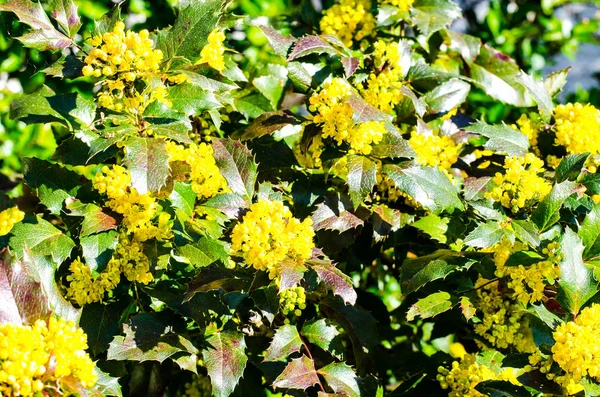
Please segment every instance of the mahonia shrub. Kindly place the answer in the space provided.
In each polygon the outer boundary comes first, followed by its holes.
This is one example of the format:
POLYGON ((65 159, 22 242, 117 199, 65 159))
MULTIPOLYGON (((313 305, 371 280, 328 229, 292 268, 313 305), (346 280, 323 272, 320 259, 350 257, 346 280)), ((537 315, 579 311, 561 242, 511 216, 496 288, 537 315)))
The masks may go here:
POLYGON ((426 396, 504 396, 597 395, 600 388, 599 300, 600 260, 600 110, 586 103, 555 104, 569 70, 560 70, 542 79, 525 73, 514 60, 473 36, 447 29, 462 11, 452 0, 338 0, 316 11, 310 1, 284 18, 243 18, 227 0, 189 0, 172 6, 176 17, 166 28, 135 30, 116 7, 84 32, 73 0, 8 0, 0 9, 30 28, 18 39, 25 47, 48 52, 55 62, 42 71, 51 79, 76 79, 78 92, 56 91, 45 85, 12 101, 11 118, 56 133, 57 149, 50 159, 21 158, 23 198, 0 198, 0 391, 6 396, 426 396), (513 108, 502 123, 491 124, 468 113, 481 99, 513 108))

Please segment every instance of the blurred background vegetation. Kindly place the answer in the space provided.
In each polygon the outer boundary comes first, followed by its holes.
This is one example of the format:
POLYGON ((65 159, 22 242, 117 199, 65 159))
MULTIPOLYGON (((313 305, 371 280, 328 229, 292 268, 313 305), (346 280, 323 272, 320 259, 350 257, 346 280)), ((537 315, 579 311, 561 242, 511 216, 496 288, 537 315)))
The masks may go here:
MULTIPOLYGON (((463 9, 463 18, 454 24, 453 29, 479 37, 485 42, 514 58, 525 71, 540 76, 573 65, 565 92, 560 97, 562 101, 581 101, 599 105, 600 39, 600 8, 597 4, 556 0, 530 1, 526 0, 466 0, 459 2, 463 9)), ((50 158, 56 147, 67 134, 57 126, 27 125, 10 119, 10 102, 24 92, 32 92, 44 83, 56 91, 75 92, 88 96, 92 95, 93 86, 86 78, 68 79, 46 79, 40 71, 52 64, 60 55, 23 48, 15 38, 24 30, 12 13, 0 13, 0 188, 10 196, 17 197, 23 194, 20 178, 20 156, 33 156, 45 159, 50 158)), ((265 68, 264 65, 281 62, 278 57, 272 55, 266 39, 257 26, 268 24, 278 27, 285 26, 286 15, 301 13, 302 19, 294 28, 294 35, 310 32, 321 10, 332 5, 334 0, 235 0, 231 6, 232 12, 245 18, 249 23, 242 25, 238 23, 241 19, 231 21, 228 45, 234 53, 234 58, 247 76, 273 72, 272 68, 265 68)), ((127 0, 119 4, 128 29, 159 28, 172 24, 175 17, 175 7, 180 0, 127 0)), ((499 103, 477 90, 472 90, 465 113, 475 118, 483 118, 489 122, 514 121, 522 110, 499 103)), ((81 31, 84 35, 93 29, 94 22, 117 4, 109 0, 76 0, 84 25, 81 31)))

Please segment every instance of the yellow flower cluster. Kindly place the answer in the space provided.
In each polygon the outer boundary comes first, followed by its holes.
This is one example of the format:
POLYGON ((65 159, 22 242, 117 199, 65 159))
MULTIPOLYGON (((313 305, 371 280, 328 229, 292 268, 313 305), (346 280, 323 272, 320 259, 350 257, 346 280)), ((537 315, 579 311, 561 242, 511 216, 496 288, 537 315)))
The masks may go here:
POLYGON ((231 234, 232 242, 231 251, 236 252, 241 252, 246 263, 259 270, 268 270, 270 278, 274 278, 279 275, 282 262, 289 260, 301 263, 310 258, 314 246, 313 239, 314 235, 311 218, 307 218, 302 222, 293 216, 288 208, 281 201, 270 201, 261 199, 250 207, 249 211, 244 215, 242 222, 236 224, 231 234))
POLYGON ((397 7, 403 11, 408 11, 414 2, 414 0, 380 0, 381 5, 382 4, 388 4, 393 5, 397 7))
POLYGON ((162 212, 157 216, 158 206, 150 191, 142 195, 138 193, 136 189, 130 186, 131 182, 131 176, 123 166, 115 165, 111 167, 104 166, 101 173, 96 174, 93 181, 94 187, 99 193, 106 193, 109 199, 107 205, 114 211, 123 215, 122 225, 126 228, 128 232, 133 233, 137 241, 146 241, 153 238, 163 241, 169 239, 172 235, 170 216, 167 212, 162 212), (153 218, 157 218, 157 224, 153 224, 153 218))
POLYGON ((61 387, 61 382, 70 378, 67 382, 72 383, 72 378, 79 380, 84 388, 90 388, 94 386, 97 380, 93 362, 85 351, 87 347, 87 335, 72 322, 67 322, 63 319, 52 318, 47 322, 39 319, 33 326, 18 325, 9 323, 0 325, 0 394, 7 397, 18 396, 33 396, 47 388, 56 391, 57 386, 61 387))
POLYGON ((500 278, 508 277, 507 285, 513 292, 512 297, 520 302, 524 304, 537 302, 544 298, 544 291, 547 285, 552 285, 560 276, 560 269, 558 265, 561 259, 560 247, 559 243, 553 242, 541 251, 548 259, 531 265, 505 266, 505 264, 511 254, 518 251, 526 250, 528 246, 518 243, 512 244, 509 240, 505 239, 490 249, 494 252, 494 261, 496 265, 495 275, 500 278))
POLYGON ((313 119, 314 123, 322 125, 322 138, 331 138, 335 140, 338 146, 345 142, 348 143, 352 151, 363 154, 370 154, 372 149, 372 144, 376 144, 380 142, 386 132, 384 124, 378 121, 370 121, 356 124, 353 119, 353 108, 345 101, 351 96, 352 90, 348 82, 341 78, 335 78, 324 84, 323 89, 319 92, 312 95, 309 100, 310 103, 309 110, 316 114, 313 119))
POLYGON ((498 282, 490 282, 480 276, 475 285, 477 289, 477 303, 476 307, 481 311, 482 317, 481 322, 475 325, 475 332, 490 342, 493 346, 504 349, 513 346, 517 351, 526 353, 535 351, 535 346, 532 333, 527 320, 525 313, 520 305, 502 294, 499 288, 498 282))
POLYGON ((185 385, 185 392, 182 397, 212 397, 212 387, 211 382, 209 377, 202 375, 198 375, 194 377, 193 382, 187 382, 185 385))
POLYGON ((443 367, 438 367, 438 372, 437 379, 443 389, 450 389, 448 397, 484 397, 485 395, 474 389, 479 383, 496 378, 495 374, 485 365, 476 364, 476 358, 475 354, 465 354, 460 361, 453 361, 450 370, 443 367))
POLYGON ((286 289, 280 292, 280 305, 282 309, 283 314, 287 316, 290 312, 295 314, 296 316, 300 316, 302 312, 306 307, 306 300, 305 289, 302 287, 295 287, 286 289))
POLYGON ((372 55, 374 63, 374 70, 370 74, 367 81, 360 86, 361 94, 367 103, 378 108, 382 111, 390 113, 401 100, 403 96, 400 90, 402 86, 403 71, 400 63, 401 57, 399 43, 394 42, 388 43, 382 40, 378 40, 374 45, 375 49, 372 55))
POLYGON ((600 110, 591 105, 585 105, 569 103, 565 105, 559 105, 554 109, 555 129, 556 137, 554 144, 564 146, 568 154, 574 154, 588 152, 595 154, 600 154, 600 110))
POLYGON ((458 159, 461 145, 457 145, 453 139, 448 136, 428 135, 420 134, 413 130, 408 143, 418 155, 416 161, 425 166, 433 167, 437 167, 448 175, 448 172, 452 166, 458 159))
POLYGON ((518 120, 516 121, 516 125, 510 126, 524 134, 528 138, 530 146, 536 155, 539 156, 541 155, 540 151, 538 147, 538 141, 539 131, 541 126, 539 121, 535 121, 527 116, 526 114, 522 114, 518 120))
POLYGON ((69 268, 71 274, 66 277, 70 283, 67 292, 67 297, 71 299, 81 306, 95 302, 101 302, 105 294, 111 291, 119 284, 122 273, 130 282, 138 282, 146 285, 154 279, 150 271, 150 263, 148 258, 143 251, 143 245, 134 238, 130 240, 125 234, 122 234, 116 249, 104 270, 95 278, 91 269, 78 258, 73 261, 69 268))
POLYGON ((322 33, 337 36, 346 46, 351 47, 354 40, 359 41, 373 34, 376 24, 375 17, 369 11, 371 7, 371 0, 340 0, 340 3, 333 6, 326 11, 320 21, 320 28, 322 33))
POLYGON ((0 236, 4 236, 10 232, 15 224, 23 220, 25 214, 16 207, 11 207, 0 212, 0 236))
POLYGON ((213 68, 220 72, 222 72, 225 68, 224 60, 223 56, 225 49, 223 43, 225 39, 225 35, 222 31, 215 29, 209 34, 208 39, 208 43, 201 51, 201 58, 197 64, 203 63, 207 63, 213 68))
POLYGON ((193 143, 186 147, 172 142, 167 142, 165 147, 169 156, 169 162, 185 162, 190 168, 190 177, 192 189, 194 190, 200 199, 212 197, 219 193, 225 192, 229 191, 226 180, 220 172, 213 155, 213 147, 204 143, 197 144, 193 143))
POLYGON ((510 209, 515 213, 540 201, 551 191, 552 185, 537 174, 544 173, 543 162, 531 152, 522 157, 507 157, 504 164, 505 174, 497 173, 493 179, 494 187, 492 191, 485 194, 486 198, 490 198, 501 203, 505 207, 510 209))
POLYGON ((98 102, 102 107, 119 112, 123 111, 133 114, 141 114, 150 103, 157 101, 170 104, 166 97, 167 91, 161 79, 156 77, 164 54, 159 50, 152 49, 154 45, 147 30, 143 30, 138 33, 124 30, 125 26, 123 22, 118 21, 112 31, 91 38, 90 43, 93 47, 85 58, 86 67, 84 65, 82 72, 84 76, 103 77, 103 88, 98 95, 98 102), (139 82, 144 80, 146 87, 141 90, 139 82))
POLYGON ((578 385, 582 378, 588 376, 600 382, 600 346, 598 343, 598 332, 600 332, 600 304, 592 304, 591 306, 583 309, 574 321, 567 322, 558 326, 553 334, 553 337, 556 343, 552 346, 553 360, 565 371, 565 375, 558 376, 554 379, 563 386, 572 389, 578 389, 578 385))

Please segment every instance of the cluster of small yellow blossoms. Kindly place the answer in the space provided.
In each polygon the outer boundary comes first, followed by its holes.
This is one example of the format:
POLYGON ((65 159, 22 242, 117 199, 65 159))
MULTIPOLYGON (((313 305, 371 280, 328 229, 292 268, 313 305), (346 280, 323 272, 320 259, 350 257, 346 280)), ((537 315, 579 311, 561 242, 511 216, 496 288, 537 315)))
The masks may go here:
POLYGON ((450 370, 441 366, 438 369, 437 379, 443 389, 450 389, 448 397, 485 397, 485 395, 477 391, 475 388, 479 383, 490 380, 496 380, 507 381, 515 385, 520 385, 517 379, 517 371, 513 368, 503 368, 498 375, 485 365, 477 363, 475 354, 464 354, 459 361, 453 361, 450 370))
POLYGON ((560 269, 558 265, 562 257, 560 250, 560 244, 556 242, 549 243, 547 247, 542 250, 543 254, 548 256, 548 259, 539 262, 528 266, 519 265, 515 266, 505 266, 506 262, 512 253, 528 249, 525 245, 518 243, 512 244, 507 238, 489 249, 494 252, 494 260, 496 267, 495 275, 500 278, 506 277, 508 278, 506 286, 513 291, 512 296, 515 299, 524 304, 537 302, 544 298, 544 291, 547 285, 552 285, 560 276, 560 269))
POLYGON ((461 145, 457 145, 455 141, 450 136, 439 136, 434 134, 428 135, 420 134, 415 131, 413 131, 408 142, 418 156, 415 160, 424 166, 437 167, 449 176, 448 172, 452 166, 458 159, 461 145))
POLYGON ((280 298, 279 302, 282 309, 282 313, 286 316, 290 313, 292 313, 297 316, 300 316, 302 312, 306 307, 306 300, 305 289, 302 287, 296 287, 292 288, 289 288, 282 291, 279 293, 280 298))
POLYGON ((131 186, 131 176, 125 168, 117 164, 111 167, 104 166, 101 172, 94 177, 93 184, 95 189, 100 193, 106 193, 109 199, 106 204, 114 211, 123 215, 122 225, 127 229, 128 233, 133 233, 137 241, 146 241, 153 238, 163 241, 169 239, 172 235, 170 216, 167 212, 161 212, 157 217, 158 205, 150 192, 141 195, 131 186), (153 218, 158 218, 157 225, 153 224, 153 218))
POLYGON ((33 326, 18 325, 9 323, 0 325, 0 394, 7 397, 18 396, 33 396, 47 388, 56 391, 57 386, 61 386, 61 382, 68 379, 71 384, 73 378, 78 379, 82 386, 89 389, 94 386, 97 380, 93 362, 85 351, 87 347, 87 335, 72 322, 67 322, 63 319, 52 318, 47 322, 39 319, 33 326))
MULTIPOLYGON (((322 138, 333 138, 339 146, 345 142, 349 144, 351 150, 361 154, 371 154, 372 145, 380 142, 386 132, 384 123, 377 121, 370 121, 357 124, 353 121, 353 109, 346 101, 352 94, 351 87, 348 82, 341 78, 335 78, 324 84, 322 91, 312 94, 309 100, 310 104, 309 110, 314 113, 313 122, 322 125, 322 138)), ((313 152, 320 153, 320 151, 313 149, 313 152)))
POLYGON ((320 21, 320 29, 322 33, 337 36, 346 46, 351 47, 354 40, 359 41, 373 34, 376 24, 375 16, 369 12, 371 6, 370 0, 340 0, 340 3, 333 6, 326 10, 320 21))
POLYGON ((382 4, 388 4, 393 5, 397 7, 403 11, 408 11, 414 2, 414 0, 380 0, 381 5, 382 4))
POLYGON ((542 156, 538 147, 538 143, 539 131, 541 127, 541 123, 532 119, 525 114, 522 114, 518 120, 516 121, 516 125, 511 125, 511 127, 519 131, 527 137, 531 148, 537 156, 542 156))
POLYGON ((600 304, 592 304, 591 306, 583 309, 574 321, 567 322, 558 326, 553 334, 555 342, 552 348, 553 360, 565 371, 565 375, 558 376, 554 379, 570 391, 580 389, 579 383, 583 377, 589 376, 600 382, 600 347, 598 343, 598 332, 600 332, 600 304))
POLYGON ((4 236, 10 232, 15 224, 23 220, 25 214, 16 207, 11 207, 0 212, 0 236, 4 236))
POLYGON ((494 187, 491 192, 487 192, 485 196, 499 202, 514 213, 518 212, 521 209, 526 208, 542 200, 552 190, 552 185, 537 174, 544 172, 543 161, 537 157, 533 153, 529 153, 522 157, 507 157, 504 164, 505 174, 497 173, 493 179, 494 187))
POLYGON ((375 49, 372 55, 374 63, 374 69, 370 74, 367 81, 359 86, 360 92, 366 102, 378 108, 382 111, 387 113, 391 112, 394 108, 402 99, 403 95, 400 90, 402 86, 403 73, 401 65, 401 56, 399 44, 395 42, 387 43, 383 40, 379 40, 374 44, 375 49))
POLYGON ((271 279, 277 277, 280 273, 280 266, 283 261, 290 260, 302 263, 311 257, 314 246, 313 239, 314 235, 311 218, 307 218, 302 222, 293 216, 288 208, 281 201, 270 201, 261 199, 250 207, 249 211, 244 216, 242 222, 236 224, 231 234, 232 242, 231 251, 236 252, 241 252, 246 263, 259 270, 267 270, 271 279))
POLYGON ((208 39, 208 43, 201 51, 201 59, 196 63, 208 63, 210 67, 215 69, 221 73, 225 68, 224 59, 223 55, 225 50, 223 43, 225 39, 225 35, 222 31, 215 29, 209 34, 208 39))
POLYGON ((588 152, 595 154, 600 154, 600 110, 591 105, 585 105, 569 103, 565 105, 558 105, 554 110, 555 125, 554 130, 556 135, 555 144, 563 146, 566 150, 568 154, 574 154, 588 152))
POLYGON ((493 282, 480 277, 475 284, 475 288, 477 288, 477 303, 476 307, 481 311, 482 315, 481 322, 475 325, 475 331, 478 335, 482 336, 494 346, 500 348, 507 348, 513 346, 518 352, 529 353, 535 351, 535 346, 532 333, 527 320, 525 313, 520 305, 502 294, 499 288, 499 281, 493 282))
POLYGON ((210 379, 208 376, 200 375, 194 377, 193 382, 187 382, 185 385, 185 391, 182 397, 212 397, 212 387, 210 379))
POLYGON ((116 249, 106 267, 100 274, 95 277, 91 269, 78 258, 73 261, 69 268, 71 274, 66 277, 70 283, 67 292, 67 297, 71 299, 81 306, 95 302, 101 302, 105 294, 111 291, 119 284, 122 273, 130 282, 135 282, 147 284, 153 280, 153 276, 150 272, 150 263, 148 258, 143 251, 143 245, 134 238, 130 240, 126 234, 122 234, 116 249))
POLYGON ((154 45, 147 30, 143 30, 138 33, 124 30, 125 26, 123 22, 118 21, 112 31, 91 38, 90 43, 93 47, 85 59, 86 66, 84 66, 82 72, 84 76, 104 77, 102 84, 105 88, 98 93, 98 102, 102 107, 119 112, 124 111, 133 114, 141 114, 150 103, 157 101, 168 104, 166 87, 157 75, 163 56, 162 51, 153 49, 154 45), (139 82, 143 80, 146 86, 141 90, 139 82))
POLYGON ((169 162, 182 162, 187 164, 190 168, 190 178, 192 188, 199 198, 209 198, 215 196, 216 194, 229 191, 226 180, 220 172, 213 155, 213 147, 204 143, 197 144, 193 143, 186 147, 172 142, 167 142, 165 147, 169 156, 169 162))

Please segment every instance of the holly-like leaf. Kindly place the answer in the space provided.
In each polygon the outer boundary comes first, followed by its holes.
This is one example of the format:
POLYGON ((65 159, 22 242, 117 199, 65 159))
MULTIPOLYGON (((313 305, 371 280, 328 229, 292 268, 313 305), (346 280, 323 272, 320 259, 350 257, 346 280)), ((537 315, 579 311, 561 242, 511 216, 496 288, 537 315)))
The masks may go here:
POLYGON ((434 253, 417 258, 405 260, 401 269, 401 280, 402 290, 405 295, 416 291, 429 282, 444 278, 451 273, 460 269, 469 267, 476 261, 458 252, 450 250, 439 250, 434 253))
POLYGON ((535 251, 519 251, 510 255, 505 264, 505 266, 530 266, 534 264, 538 263, 546 259, 535 251))
POLYGON ((142 362, 147 360, 162 362, 175 354, 185 352, 191 354, 195 353, 196 349, 192 343, 166 323, 163 317, 158 313, 140 313, 131 318, 127 324, 123 324, 123 329, 125 336, 118 335, 110 342, 107 354, 107 360, 129 360, 142 362))
POLYGON ((449 25, 454 20, 461 17, 461 10, 459 6, 450 0, 416 0, 410 9, 412 20, 422 34, 427 38, 432 34, 441 29, 449 25))
POLYGON ((460 302, 460 308, 463 315, 466 321, 468 321, 475 315, 477 310, 469 298, 465 296, 462 296, 460 302))
POLYGON ((290 288, 296 287, 300 282, 304 276, 304 275, 307 270, 306 266, 298 261, 287 258, 280 262, 280 274, 279 283, 280 291, 290 288))
POLYGON ((97 382, 89 393, 91 397, 100 397, 107 396, 122 397, 121 385, 119 383, 119 378, 111 376, 107 373, 103 371, 96 367, 95 371, 98 377, 97 382))
POLYGON ((269 347, 265 352, 264 361, 287 361, 287 359, 292 353, 299 352, 302 345, 302 341, 295 326, 288 324, 277 329, 269 347))
POLYGON ((488 248, 500 242, 505 235, 505 231, 498 222, 491 221, 489 222, 480 224, 465 238, 464 243, 468 246, 479 248, 488 248))
POLYGON ((359 384, 359 379, 353 369, 345 363, 338 363, 334 362, 319 369, 318 373, 324 377, 327 383, 337 394, 348 397, 360 397, 361 395, 359 384))
POLYGON ((347 181, 349 188, 349 194, 354 208, 357 208, 365 199, 370 193, 377 182, 376 179, 377 169, 375 163, 364 156, 354 155, 349 155, 347 158, 347 168, 348 172, 347 177, 347 181))
POLYGON ((25 250, 29 249, 35 257, 51 256, 53 260, 57 265, 62 263, 70 255, 71 251, 75 246, 73 240, 51 224, 38 215, 37 218, 27 218, 13 227, 9 241, 9 246, 17 259, 22 259, 24 254, 25 250))
POLYGON ((576 181, 585 167, 585 164, 591 153, 583 153, 581 154, 577 154, 565 156, 555 170, 554 180, 558 183, 568 180, 576 181))
POLYGON ((443 291, 441 292, 433 293, 425 298, 419 299, 416 303, 411 306, 406 315, 407 321, 413 321, 417 316, 423 319, 430 318, 451 309, 453 305, 452 296, 447 292, 443 291))
POLYGON ((586 260, 600 255, 600 203, 592 208, 579 228, 578 234, 582 241, 584 246, 583 257, 586 260))
POLYGON ((315 231, 322 230, 335 230, 341 233, 347 230, 353 229, 363 225, 364 221, 356 216, 352 211, 352 206, 345 196, 336 195, 326 197, 324 202, 320 203, 312 214, 313 228, 315 231))
POLYGON ((120 320, 122 313, 125 308, 123 304, 119 302, 109 303, 110 304, 94 303, 88 304, 83 307, 79 324, 86 334, 88 345, 92 353, 96 355, 106 351, 114 335, 119 331, 120 325, 120 320))
POLYGON ((401 166, 390 164, 384 166, 383 171, 388 177, 394 181, 396 187, 401 191, 407 194, 420 204, 434 213, 439 214, 444 211, 452 212, 456 209, 462 210, 465 207, 458 196, 458 190, 447 177, 439 169, 407 163, 409 164, 401 166))
MULTIPOLYGON (((222 105, 213 93, 209 91, 199 90, 197 86, 189 83, 184 83, 168 87, 167 92, 167 97, 171 105, 169 109, 177 112, 186 117, 200 114, 205 111, 221 108, 222 105)), ((153 102, 147 109, 144 114, 146 116, 155 116, 168 111, 163 109, 166 105, 159 102, 153 102)))
POLYGON ((50 13, 57 22, 60 28, 72 39, 82 25, 78 12, 77 5, 71 0, 51 0, 49 4, 50 6, 50 13))
POLYGON ((67 200, 66 208, 70 210, 68 215, 84 217, 82 222, 79 237, 85 237, 93 234, 116 229, 117 227, 117 223, 116 219, 104 212, 103 209, 93 204, 87 204, 75 199, 67 200))
POLYGON ((261 26, 260 28, 267 38, 271 46, 276 54, 284 58, 287 58, 287 55, 290 49, 297 39, 291 36, 283 36, 270 26, 261 26))
POLYGON ((280 102, 282 98, 287 80, 287 69, 280 65, 269 65, 267 72, 268 75, 258 77, 253 80, 252 83, 263 96, 268 99, 273 111, 274 110, 278 110, 280 102))
POLYGON ((341 358, 345 350, 341 342, 340 333, 333 325, 328 324, 325 319, 309 321, 304 324, 300 332, 301 335, 305 337, 307 341, 319 347, 324 350, 329 352, 337 358, 341 358))
POLYGON ((571 229, 566 228, 561 244, 561 250, 563 255, 563 259, 559 264, 561 275, 559 283, 558 301, 564 309, 575 315, 579 312, 583 305, 598 291, 596 282, 593 277, 592 270, 585 265, 582 258, 584 247, 580 238, 571 229))
POLYGON ((192 63, 198 60, 202 49, 208 42, 208 35, 218 24, 221 14, 222 0, 207 0, 205 1, 192 1, 188 3, 187 7, 182 8, 172 28, 165 33, 158 35, 157 46, 165 55, 165 59, 170 59, 174 57, 180 57, 189 59, 192 63))
POLYGON ((335 55, 339 54, 335 48, 320 37, 315 35, 306 36, 299 39, 295 42, 291 51, 286 60, 291 61, 311 54, 317 54, 326 53, 330 55, 335 55))
POLYGON ((158 192, 165 185, 169 172, 168 154, 165 148, 165 141, 155 138, 129 137, 125 143, 126 152, 124 164, 131 175, 131 185, 137 190, 139 194, 144 194, 148 192, 158 192))
POLYGON ((280 375, 276 379, 273 383, 273 387, 289 389, 298 389, 305 390, 319 382, 318 376, 316 370, 315 370, 313 361, 305 355, 299 358, 292 359, 280 375))
POLYGON ((257 175, 257 165, 249 149, 240 142, 231 140, 214 140, 213 143, 214 156, 221 173, 227 181, 229 189, 234 193, 244 198, 249 207, 255 190, 255 186, 257 175))
POLYGON ((554 185, 551 191, 540 203, 534 211, 531 218, 540 231, 544 231, 557 222, 560 218, 559 210, 570 195, 576 192, 578 184, 567 180, 554 185))
POLYGON ((245 129, 240 137, 242 141, 254 139, 266 135, 270 135, 288 125, 297 125, 299 122, 294 116, 284 111, 279 111, 275 112, 268 112, 263 114, 253 121, 252 124, 245 129))
POLYGON ((206 342, 207 347, 202 351, 203 359, 210 377, 213 391, 213 396, 218 397, 227 397, 232 393, 243 374, 248 358, 245 353, 246 345, 244 335, 234 330, 217 332, 207 337, 206 342))
POLYGON ((445 235, 448 230, 449 218, 442 218, 435 214, 431 214, 426 216, 419 219, 411 224, 414 227, 420 230, 428 235, 433 239, 438 241, 442 243, 446 243, 447 239, 446 235, 445 235))
POLYGON ((461 105, 466 99, 471 87, 471 85, 457 78, 443 83, 425 94, 422 98, 428 106, 428 114, 435 114, 447 112, 461 105))
POLYGON ((567 76, 569 71, 570 71, 571 67, 569 67, 564 69, 554 72, 547 76, 544 81, 544 85, 547 91, 552 97, 556 96, 560 92, 561 92, 567 80, 567 76))
POLYGON ((398 135, 389 133, 384 135, 381 142, 373 146, 371 155, 380 158, 401 158, 399 157, 410 158, 415 157, 414 151, 405 139, 398 135))
POLYGON ((278 289, 273 286, 259 288, 252 292, 251 296, 254 301, 256 306, 260 311, 263 316, 272 324, 275 316, 279 311, 280 304, 279 299, 278 289))
POLYGON ((119 240, 119 233, 113 230, 82 237, 80 239, 80 244, 82 248, 83 255, 85 262, 92 270, 101 271, 104 269, 110 260, 119 240))
POLYGON ((552 100, 551 94, 547 91, 546 87, 542 82, 538 81, 533 77, 522 71, 516 77, 516 81, 525 87, 527 91, 533 98, 537 104, 542 120, 547 123, 550 122, 554 107, 552 100))
POLYGON ((357 299, 357 295, 353 287, 351 278, 335 267, 331 261, 319 259, 312 259, 306 262, 318 275, 328 289, 332 291, 334 295, 340 296, 346 304, 354 305, 357 299))
POLYGON ((517 238, 523 242, 528 243, 532 247, 536 247, 540 245, 539 231, 534 223, 526 220, 514 220, 511 224, 517 238))
POLYGON ((351 57, 345 56, 341 58, 341 62, 344 69, 344 73, 346 78, 349 78, 355 73, 359 66, 360 62, 359 58, 355 57, 351 57))
POLYGON ((523 156, 528 152, 529 146, 528 138, 523 134, 505 125, 489 125, 483 122, 476 122, 465 128, 466 131, 477 133, 489 139, 485 144, 484 147, 495 152, 505 153, 511 156, 523 156))
POLYGON ((562 319, 555 314, 551 312, 542 304, 532 305, 529 311, 532 313, 553 330, 559 325, 563 323, 562 319))

